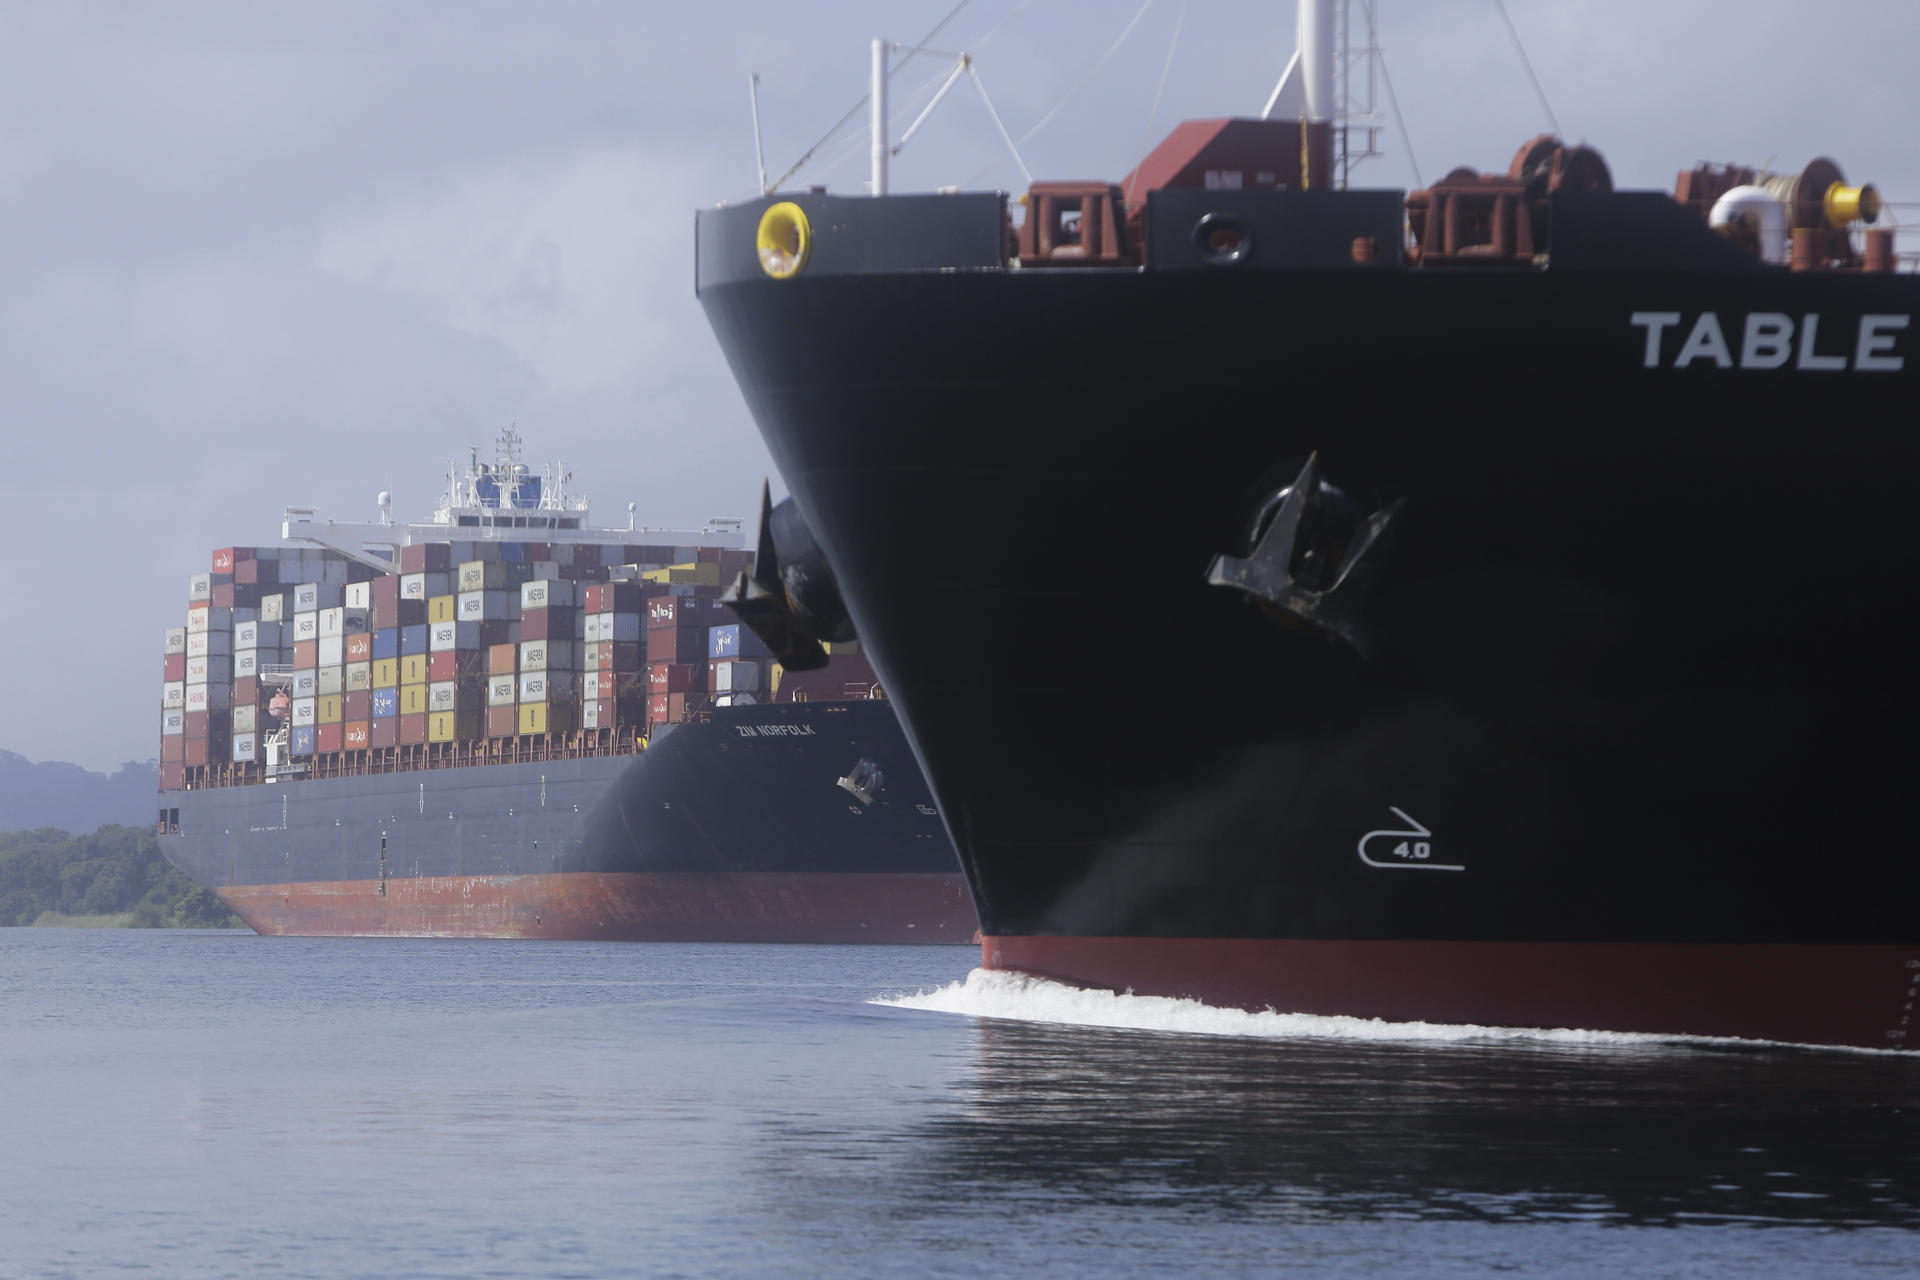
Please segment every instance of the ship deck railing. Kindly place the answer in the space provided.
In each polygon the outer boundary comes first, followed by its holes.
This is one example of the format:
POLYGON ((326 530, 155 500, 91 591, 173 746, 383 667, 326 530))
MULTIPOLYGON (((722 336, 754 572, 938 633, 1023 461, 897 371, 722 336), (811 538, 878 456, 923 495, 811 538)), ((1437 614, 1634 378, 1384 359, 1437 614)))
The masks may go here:
MULTIPOLYGON (((310 779, 361 777, 479 766, 638 755, 646 751, 645 739, 632 727, 569 733, 407 745, 314 755, 298 762, 309 767, 298 776, 310 779)), ((184 789, 189 790, 257 785, 284 777, 262 764, 238 763, 187 767, 184 789)))

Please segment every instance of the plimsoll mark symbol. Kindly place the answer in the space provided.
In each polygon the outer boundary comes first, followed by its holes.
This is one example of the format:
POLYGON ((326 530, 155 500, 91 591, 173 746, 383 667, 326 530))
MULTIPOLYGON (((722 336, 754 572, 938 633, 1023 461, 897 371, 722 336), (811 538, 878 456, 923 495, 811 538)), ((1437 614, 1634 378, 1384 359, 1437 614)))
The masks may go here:
POLYGON ((1443 871, 1465 871, 1464 864, 1441 863, 1433 860, 1433 833, 1403 810, 1389 805, 1390 810, 1406 827, 1370 831, 1361 838, 1357 846, 1358 855, 1366 865, 1381 869, 1423 869, 1443 871), (1376 850, 1384 856, 1376 857, 1369 854, 1368 845, 1376 842, 1376 850))

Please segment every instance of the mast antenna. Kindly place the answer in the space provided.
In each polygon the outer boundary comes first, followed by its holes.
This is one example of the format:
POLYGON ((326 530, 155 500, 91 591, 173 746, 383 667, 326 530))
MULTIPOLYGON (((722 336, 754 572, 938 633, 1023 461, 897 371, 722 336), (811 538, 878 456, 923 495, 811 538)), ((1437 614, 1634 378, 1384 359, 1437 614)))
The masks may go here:
POLYGON ((757 91, 759 73, 750 73, 750 94, 758 177, 758 190, 762 196, 766 195, 768 190, 760 114, 757 91))

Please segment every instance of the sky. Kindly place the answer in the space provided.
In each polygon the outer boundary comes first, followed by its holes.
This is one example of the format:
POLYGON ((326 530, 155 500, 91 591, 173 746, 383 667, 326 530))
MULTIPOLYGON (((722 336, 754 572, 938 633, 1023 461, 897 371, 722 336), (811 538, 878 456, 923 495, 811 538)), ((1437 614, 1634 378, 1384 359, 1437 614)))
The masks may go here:
MULTIPOLYGON (((55 3, 12 0, 0 9, 0 401, 15 513, 0 667, 9 678, 0 749, 104 770, 157 755, 162 629, 183 623, 188 580, 219 546, 276 542, 282 508, 307 505, 342 520, 373 519, 376 492, 391 490, 397 518, 425 518, 449 460, 515 426, 532 461, 564 460, 601 521, 687 528, 718 514, 750 515, 771 465, 692 294, 692 210, 757 193, 748 75, 757 71, 767 166, 778 176, 862 99, 873 37, 914 45, 951 14, 956 0, 609 2, 55 3)), ((1894 201, 1920 201, 1920 158, 1907 135, 1920 107, 1920 5, 1907 0, 1505 0, 1563 134, 1601 149, 1619 186, 1671 188, 1675 172, 1705 158, 1794 170, 1823 154, 1894 201)), ((968 0, 930 43, 936 51, 970 51, 993 104, 1036 177, 1118 179, 1181 118, 1257 114, 1293 49, 1293 4, 1273 0, 968 0)), ((1552 128, 1493 0, 1380 0, 1380 42, 1406 130, 1388 124, 1384 156, 1357 169, 1355 185, 1414 187, 1462 164, 1502 171, 1522 141, 1552 128)), ((1024 186, 978 95, 956 90, 895 161, 894 190, 1024 186)), ((863 111, 791 181, 858 193, 867 154, 863 111)), ((900 64, 891 83, 899 133, 950 60, 932 51, 900 64)))

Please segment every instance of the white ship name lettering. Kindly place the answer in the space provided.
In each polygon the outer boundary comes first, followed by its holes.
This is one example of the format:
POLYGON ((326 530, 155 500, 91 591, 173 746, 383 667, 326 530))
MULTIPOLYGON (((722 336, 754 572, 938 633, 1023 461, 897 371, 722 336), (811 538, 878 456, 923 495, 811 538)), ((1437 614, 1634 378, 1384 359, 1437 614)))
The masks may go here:
POLYGON ((762 724, 760 725, 739 725, 735 726, 739 735, 745 738, 760 736, 776 737, 783 736, 815 736, 815 728, 809 725, 762 724))
POLYGON ((1904 356, 1892 354, 1899 333, 1910 328, 1911 316, 1902 314, 1862 314, 1852 337, 1851 354, 1836 353, 1820 336, 1821 317, 1817 312, 1795 317, 1782 313, 1754 313, 1729 318, 1725 324, 1715 312, 1703 312, 1689 322, 1681 312, 1632 312, 1629 323, 1644 333, 1643 367, 1681 369, 1706 361, 1718 369, 1775 370, 1790 366, 1797 371, 1900 372, 1904 367, 1904 356), (1684 334, 1676 344, 1667 337, 1670 331, 1676 338, 1684 334))

